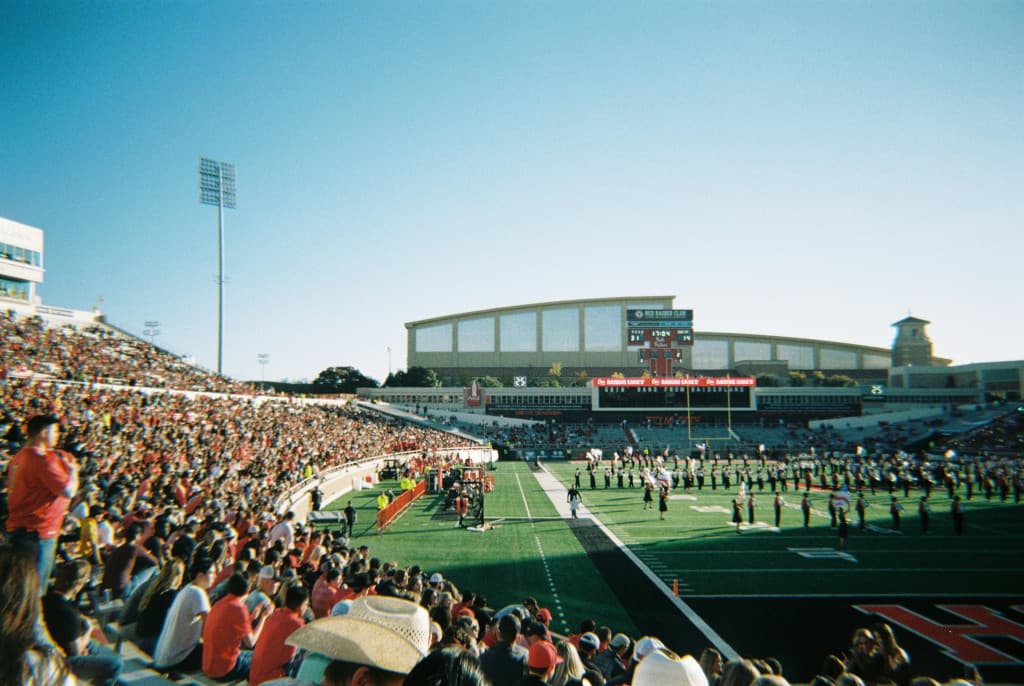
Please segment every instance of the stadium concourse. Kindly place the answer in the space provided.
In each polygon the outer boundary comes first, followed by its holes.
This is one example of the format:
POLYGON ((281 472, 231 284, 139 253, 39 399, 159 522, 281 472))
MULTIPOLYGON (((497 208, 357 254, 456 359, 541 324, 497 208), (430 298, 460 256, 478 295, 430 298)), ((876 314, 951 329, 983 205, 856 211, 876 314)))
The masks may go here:
MULTIPOLYGON (((532 601, 537 589, 511 589, 493 605, 512 605, 496 617, 484 599, 458 590, 459 581, 407 561, 392 564, 369 555, 369 540, 353 538, 356 511, 341 532, 310 530, 280 506, 296 486, 332 468, 372 458, 414 451, 403 476, 452 465, 443 450, 469 447, 464 437, 391 419, 348 405, 296 403, 289 397, 259 397, 251 387, 186 367, 168 354, 100 326, 81 329, 0 315, 3 434, 5 540, 0 551, 0 654, 9 683, 86 683, 231 682, 261 683, 293 673, 329 684, 347 684, 368 669, 379 682, 408 684, 452 682, 423 677, 439 661, 463 676, 461 683, 516 683, 528 670, 559 686, 566 683, 699 684, 782 684, 785 665, 773 659, 745 660, 734 652, 716 653, 713 630, 681 603, 682 617, 666 612, 659 581, 616 591, 626 602, 637 602, 647 636, 626 636, 589 622, 556 647, 545 643, 550 615, 532 601), (679 659, 663 645, 700 655, 700 665, 679 659), (301 666, 294 664, 294 643, 310 650, 301 666), (422 661, 432 647, 446 650, 422 661)), ((889 629, 851 626, 834 656, 822 655, 820 683, 908 684, 915 673, 889 629)), ((599 570, 612 580, 625 574, 614 565, 637 563, 597 519, 570 524, 599 570)), ((997 486, 1015 487, 1021 476, 1018 460, 977 463, 980 474, 1006 477, 997 486)), ((564 517, 564 488, 542 469, 537 480, 564 517)), ((1013 440, 990 426, 988 440, 1013 440)), ((772 625, 755 628, 770 635, 772 625)))

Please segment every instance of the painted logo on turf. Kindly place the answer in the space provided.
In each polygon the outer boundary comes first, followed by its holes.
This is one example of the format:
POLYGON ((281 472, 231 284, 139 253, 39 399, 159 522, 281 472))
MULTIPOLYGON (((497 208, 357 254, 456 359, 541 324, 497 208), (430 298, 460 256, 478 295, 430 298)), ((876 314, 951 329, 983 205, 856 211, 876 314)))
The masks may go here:
MULTIPOLYGON (((942 647, 948 657, 965 664, 1013 665, 1022 664, 1020 659, 996 649, 982 642, 979 637, 1008 637, 1024 644, 1024 625, 1008 619, 1000 613, 984 606, 974 605, 935 605, 940 609, 968 620, 966 624, 942 624, 899 605, 855 605, 855 609, 867 614, 875 614, 942 647)), ((1024 609, 1014 605, 1015 610, 1024 609)))

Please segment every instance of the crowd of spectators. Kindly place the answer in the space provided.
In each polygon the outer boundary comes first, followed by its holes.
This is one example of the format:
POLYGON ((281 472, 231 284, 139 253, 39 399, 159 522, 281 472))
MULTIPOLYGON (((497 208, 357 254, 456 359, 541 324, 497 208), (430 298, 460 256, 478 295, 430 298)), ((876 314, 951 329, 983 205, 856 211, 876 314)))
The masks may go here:
MULTIPOLYGON (((425 453, 462 444, 454 435, 393 421, 355 408, 302 404, 244 396, 195 397, 172 390, 157 393, 90 385, 116 377, 143 387, 158 377, 166 384, 225 389, 215 377, 197 381, 191 370, 178 377, 160 367, 160 355, 137 341, 125 345, 104 334, 47 328, 35 320, 16 321, 8 317, 2 324, 13 339, 0 360, 3 463, 10 507, 0 558, 0 684, 120 684, 119 640, 127 637, 152 655, 152 665, 173 679, 193 671, 223 682, 355 684, 589 684, 763 686, 788 683, 777 659, 724 661, 711 648, 696 658, 675 653, 656 637, 631 637, 587 619, 576 633, 564 638, 550 633, 551 614, 531 597, 495 612, 484 597, 460 589, 439 571, 379 559, 345 532, 316 531, 278 509, 279 497, 305 477, 350 460, 412 450, 425 453), (59 531, 31 530, 25 501, 46 502, 42 520, 58 515, 59 531), (21 468, 34 460, 47 464, 35 491, 26 494, 21 468), (52 537, 56 562, 52 576, 39 545, 52 537), (117 612, 119 632, 108 628, 112 610, 117 612)), ((871 651, 859 662, 853 650, 838 670, 830 661, 820 683, 909 686, 910 669, 879 669, 871 651)), ((889 657, 896 640, 880 629, 870 636, 889 657)), ((837 458, 816 458, 814 464, 846 477, 837 458)), ((749 475, 768 463, 752 459, 749 475)))
MULTIPOLYGON (((239 535, 233 523, 225 529, 208 520, 185 531, 158 573, 142 583, 127 597, 121 626, 152 652, 154 666, 173 680, 194 671, 215 682, 283 685, 504 686, 787 686, 784 664, 772 657, 725 659, 712 647, 681 656, 656 636, 631 636, 587 618, 567 637, 550 631, 551 613, 530 596, 495 612, 485 597, 460 589, 441 573, 373 558, 370 549, 328 532, 298 531, 291 549, 260 535, 239 535)), ((75 680, 97 684, 119 684, 119 662, 115 651, 95 644, 101 634, 75 601, 89 577, 89 563, 81 558, 60 564, 51 590, 43 597, 43 621, 52 636, 53 645, 33 639, 33 624, 38 621, 38 578, 25 553, 0 543, 0 572, 7 581, 0 590, 0 652, 3 683, 74 685, 75 680)), ((855 629, 849 645, 826 657, 812 686, 938 686, 938 680, 915 675, 910 657, 887 624, 855 629)), ((978 686, 977 673, 946 682, 949 686, 978 686)))
POLYGON ((49 325, 39 316, 17 317, 12 310, 0 313, 0 340, 5 341, 0 351, 0 368, 7 377, 33 374, 64 381, 69 381, 242 394, 251 394, 255 392, 251 386, 198 369, 175 356, 137 339, 121 334, 100 324, 79 328, 70 324, 49 325))
POLYGON ((1003 454, 1019 454, 1024 453, 1024 412, 1019 408, 995 418, 992 422, 955 438, 949 442, 949 447, 956 451, 971 454, 975 454, 988 451, 1003 454))

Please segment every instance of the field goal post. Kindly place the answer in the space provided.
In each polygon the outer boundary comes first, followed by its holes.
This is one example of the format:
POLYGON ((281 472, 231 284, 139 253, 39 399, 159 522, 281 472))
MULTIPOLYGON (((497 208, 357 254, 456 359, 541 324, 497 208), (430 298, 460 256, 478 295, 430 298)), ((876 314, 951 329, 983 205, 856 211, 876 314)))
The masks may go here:
POLYGON ((726 436, 694 436, 691 409, 690 387, 686 386, 686 408, 688 439, 691 445, 697 441, 707 442, 718 441, 728 441, 733 439, 735 435, 732 429, 731 391, 726 393, 727 404, 726 411, 727 423, 726 432, 726 436))

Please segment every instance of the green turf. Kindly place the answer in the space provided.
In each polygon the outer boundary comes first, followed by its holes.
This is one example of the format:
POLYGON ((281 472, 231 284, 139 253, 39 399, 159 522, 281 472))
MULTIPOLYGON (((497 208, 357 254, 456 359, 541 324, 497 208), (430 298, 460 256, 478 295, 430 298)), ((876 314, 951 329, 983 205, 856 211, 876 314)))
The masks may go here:
MULTIPOLYGON (((837 535, 826 516, 812 516, 810 528, 803 529, 800 510, 785 508, 779 532, 766 527, 745 530, 738 535, 731 523, 731 499, 737 495, 735 484, 730 491, 704 489, 674 490, 665 522, 656 510, 643 511, 641 489, 604 489, 601 478, 597 490, 590 490, 584 477, 583 498, 590 510, 667 584, 679 578, 681 595, 920 594, 1019 593, 1024 557, 1018 543, 1024 533, 1024 506, 976 497, 965 505, 966 523, 964 536, 954 536, 946 491, 933 489, 930 501, 932 510, 930 532, 923 535, 917 513, 918 492, 912 491, 906 500, 898 493, 905 506, 900 534, 890 532, 889 494, 868 495, 867 532, 858 532, 854 514, 846 547, 847 558, 828 557, 838 547, 837 535)), ((756 521, 774 524, 771 492, 756 491, 756 521)), ((571 482, 576 465, 553 462, 546 465, 566 486, 571 482)), ((812 491, 813 508, 823 512, 827 509, 827 494, 812 491)), ((792 491, 783 494, 789 506, 799 506, 800 495, 792 491)))
MULTIPOLYGON (((443 497, 426 495, 381 534, 375 532, 375 499, 381 488, 397 488, 397 484, 384 482, 378 488, 351 494, 359 518, 353 543, 370 545, 371 555, 409 565, 418 564, 428 571, 440 571, 462 588, 485 594, 494 608, 517 602, 529 594, 553 612, 552 629, 561 632, 575 630, 582 619, 590 617, 615 630, 637 635, 637 629, 604 580, 598 574, 565 520, 560 519, 525 462, 502 463, 492 472, 497 486, 486 498, 485 515, 494 528, 481 534, 458 528, 454 514, 441 512, 443 497)), ((347 496, 331 504, 330 509, 345 508, 347 496)))

